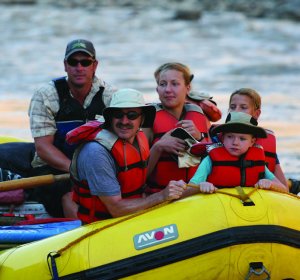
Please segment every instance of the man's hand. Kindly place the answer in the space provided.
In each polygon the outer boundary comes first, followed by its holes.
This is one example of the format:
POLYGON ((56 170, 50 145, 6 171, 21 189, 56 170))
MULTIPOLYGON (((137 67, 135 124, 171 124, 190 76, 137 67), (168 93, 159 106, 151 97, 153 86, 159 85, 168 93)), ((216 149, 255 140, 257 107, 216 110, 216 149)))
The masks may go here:
POLYGON ((183 193, 186 188, 186 183, 182 180, 178 180, 180 181, 170 181, 166 188, 162 191, 164 196, 164 200, 167 201, 178 199, 182 196, 183 193))

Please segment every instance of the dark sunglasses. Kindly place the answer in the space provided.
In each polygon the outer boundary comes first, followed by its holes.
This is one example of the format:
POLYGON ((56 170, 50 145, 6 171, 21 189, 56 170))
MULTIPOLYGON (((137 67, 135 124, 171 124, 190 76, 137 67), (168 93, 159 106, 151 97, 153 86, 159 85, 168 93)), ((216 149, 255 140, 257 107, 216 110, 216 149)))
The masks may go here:
POLYGON ((121 111, 114 111, 113 113, 113 117, 117 119, 122 119, 126 114, 126 117, 130 120, 134 120, 138 118, 138 117, 142 114, 135 111, 130 111, 126 113, 125 113, 121 111))
POLYGON ((67 59, 68 66, 69 65, 73 67, 77 66, 78 64, 78 62, 81 66, 86 67, 90 66, 94 61, 94 60, 85 59, 81 60, 79 60, 72 58, 68 58, 70 59, 67 59))

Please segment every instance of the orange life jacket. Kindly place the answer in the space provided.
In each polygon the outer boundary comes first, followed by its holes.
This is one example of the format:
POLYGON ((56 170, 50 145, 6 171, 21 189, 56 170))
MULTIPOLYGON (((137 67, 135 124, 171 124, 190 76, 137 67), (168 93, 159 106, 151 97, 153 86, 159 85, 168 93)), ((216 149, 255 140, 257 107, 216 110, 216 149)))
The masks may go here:
MULTIPOLYGON (((163 153, 158 161, 155 169, 152 173, 147 183, 147 187, 146 192, 149 194, 161 191, 163 189, 166 187, 170 180, 183 180, 187 182, 191 179, 197 169, 198 166, 186 168, 179 168, 178 165, 177 158, 173 155, 167 153, 163 153)), ((167 132, 175 128, 178 121, 175 117, 165 110, 160 106, 157 106, 157 111, 155 120, 153 126, 153 133, 154 137, 152 145, 156 142, 167 132)), ((200 132, 202 133, 207 141, 208 130, 205 116, 201 108, 194 104, 185 104, 185 114, 183 120, 192 120, 200 132)))
MULTIPOLYGON (((147 139, 143 132, 139 131, 136 136, 139 148, 139 151, 131 144, 120 139, 114 134, 105 129, 100 128, 94 140, 109 150, 115 161, 117 166, 117 178, 120 184, 122 198, 136 198, 141 197, 144 190, 147 170, 147 164, 149 157, 149 147, 147 139)), ((80 150, 75 152, 70 171, 75 185, 73 195, 73 200, 79 204, 78 214, 78 218, 85 223, 89 223, 98 220, 106 219, 111 217, 109 212, 98 196, 91 195, 87 181, 78 179, 76 162, 80 150)))
POLYGON ((274 173, 276 164, 277 153, 276 152, 276 138, 273 132, 270 130, 265 129, 267 133, 267 138, 257 138, 256 143, 262 146, 264 150, 266 163, 269 170, 274 173))
POLYGON ((212 161, 212 170, 210 175, 208 176, 207 181, 210 182, 219 188, 225 187, 246 186, 253 186, 261 179, 265 177, 265 158, 263 148, 259 145, 255 145, 252 147, 250 147, 246 153, 240 157, 232 156, 225 148, 222 143, 216 143, 207 148, 208 153, 212 161))
MULTIPOLYGON (((258 144, 262 146, 264 150, 265 156, 266 164, 269 170, 274 173, 275 169, 277 156, 276 147, 276 138, 272 130, 264 129, 267 133, 267 138, 257 138, 256 140, 256 144, 258 144)), ((217 135, 213 136, 211 136, 211 139, 216 143, 220 141, 222 133, 218 133, 217 135)), ((212 128, 218 125, 217 124, 213 124, 211 128, 212 128)))
POLYGON ((76 145, 89 141, 93 141, 96 137, 96 136, 102 129, 103 122, 101 122, 97 120, 93 120, 86 123, 70 131, 66 134, 66 142, 70 145, 76 145))

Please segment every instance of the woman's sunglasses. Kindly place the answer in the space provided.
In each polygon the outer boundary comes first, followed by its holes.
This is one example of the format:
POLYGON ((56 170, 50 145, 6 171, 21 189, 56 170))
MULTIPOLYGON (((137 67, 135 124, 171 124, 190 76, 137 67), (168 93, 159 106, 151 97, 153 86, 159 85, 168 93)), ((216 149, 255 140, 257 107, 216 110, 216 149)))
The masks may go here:
POLYGON ((87 67, 91 65, 94 61, 94 60, 87 59, 79 60, 72 58, 71 58, 67 59, 68 66, 69 65, 73 67, 77 66, 79 64, 84 67, 87 67))
POLYGON ((130 120, 134 120, 138 118, 138 117, 142 114, 135 111, 130 111, 126 113, 125 113, 121 111, 118 110, 113 112, 113 117, 117 119, 122 119, 126 114, 126 117, 130 120))

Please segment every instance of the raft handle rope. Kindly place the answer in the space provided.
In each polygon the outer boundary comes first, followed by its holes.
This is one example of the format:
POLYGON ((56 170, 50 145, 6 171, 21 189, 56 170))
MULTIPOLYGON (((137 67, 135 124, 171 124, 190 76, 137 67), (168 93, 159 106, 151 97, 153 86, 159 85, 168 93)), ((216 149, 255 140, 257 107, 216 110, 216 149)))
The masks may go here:
MULTIPOLYGON (((51 262, 53 261, 52 259, 61 256, 62 253, 78 243, 87 238, 99 232, 118 224, 136 217, 153 210, 159 208, 168 204, 173 201, 168 201, 161 203, 150 208, 145 209, 135 213, 129 216, 126 216, 112 223, 97 229, 91 231, 72 241, 64 247, 55 252, 50 252, 47 258, 51 258, 51 262)), ((219 193, 231 196, 238 199, 242 200, 241 196, 237 194, 233 194, 218 190, 217 193, 219 193)), ((197 188, 199 188, 199 186, 195 184, 190 183, 185 185, 188 187, 197 188)), ((248 194, 247 195, 247 199, 255 190, 256 192, 256 188, 253 190, 248 194)))
POLYGON ((58 280, 59 278, 57 267, 55 260, 55 258, 59 257, 61 255, 56 252, 50 252, 47 257, 47 262, 49 270, 51 274, 53 280, 58 280))
POLYGON ((173 201, 166 201, 164 202, 156 205, 150 208, 145 209, 135 213, 129 216, 126 216, 112 223, 97 229, 91 231, 74 240, 68 244, 64 247, 57 251, 53 251, 48 254, 47 259, 48 267, 51 274, 53 280, 58 280, 59 278, 56 264, 55 260, 56 258, 61 256, 63 252, 80 242, 85 239, 99 232, 118 224, 151 211, 155 209, 159 208, 168 204, 173 201))
MULTIPOLYGON (((143 214, 151 211, 166 205, 172 202, 173 201, 166 201, 164 202, 156 205, 150 208, 145 209, 135 213, 129 216, 126 216, 112 223, 97 229, 91 231, 72 241, 64 247, 60 249, 57 251, 50 252, 47 257, 47 259, 49 270, 53 278, 51 278, 55 280, 59 279, 59 278, 56 265, 55 260, 55 258, 60 257, 63 253, 65 251, 85 239, 104 230, 113 226, 121 223, 143 214), (51 267, 50 269, 49 260, 51 261, 51 267)), ((247 194, 242 199, 241 195, 228 193, 224 191, 220 190, 217 190, 216 194, 217 193, 228 195, 241 200, 242 202, 247 196, 247 200, 258 188, 255 187, 254 189, 247 194)), ((200 188, 197 184, 190 183, 185 185, 188 187, 196 188, 200 188)), ((300 198, 299 196, 294 195, 292 195, 298 197, 296 198, 300 198)), ((286 193, 282 191, 278 191, 284 193, 286 193)))
MULTIPOLYGON (((150 208, 145 209, 135 213, 129 216, 125 216, 125 217, 119 220, 107 225, 100 228, 98 228, 87 233, 76 239, 68 244, 64 247, 57 251, 57 253, 59 256, 65 251, 74 245, 78 243, 84 239, 93 235, 105 229, 121 223, 128 220, 141 215, 148 212, 161 207, 170 203, 172 201, 167 201, 162 203, 161 203, 154 206, 150 208)), ((219 190, 216 192, 219 193, 231 196, 239 199, 242 200, 241 196, 236 194, 232 194, 219 190)), ((199 186, 195 184, 186 184, 187 187, 199 188, 199 186)), ((254 189, 247 195, 247 199, 256 189, 254 189)))
MULTIPOLYGON (((263 189, 256 186, 247 194, 245 193, 241 195, 242 194, 232 194, 225 191, 223 191, 219 189, 216 190, 216 193, 218 193, 234 197, 239 199, 243 202, 244 202, 249 199, 252 194, 259 189, 263 189)), ((290 195, 294 197, 300 198, 299 196, 295 195, 283 190, 273 186, 272 185, 270 189, 264 189, 265 190, 269 191, 273 191, 290 195)), ((190 187, 194 188, 199 189, 199 185, 193 183, 189 183, 185 185, 188 187, 190 187)), ((242 187, 238 186, 236 187, 235 187, 238 191, 239 192, 238 188, 241 188, 242 190, 242 187)))
MULTIPOLYGON (((249 199, 249 197, 257 190, 256 186, 254 189, 247 194, 246 193, 242 194, 235 194, 229 193, 225 191, 219 190, 221 189, 216 190, 216 193, 222 194, 226 195, 231 196, 240 200, 243 202, 244 202, 249 199)), ((191 183, 190 183, 186 185, 188 186, 187 187, 195 188, 199 189, 199 185, 191 183)), ((242 188, 240 187, 235 187, 238 188, 242 188)))
MULTIPOLYGON (((97 229, 91 231, 76 239, 68 244, 67 245, 56 252, 59 256, 65 251, 74 245, 75 245, 84 239, 89 237, 105 229, 121 223, 128 220, 161 207, 166 205, 173 201, 167 201, 162 203, 161 203, 154 206, 150 208, 145 209, 130 215, 131 216, 126 216, 112 223, 97 229)), ((249 199, 249 197, 259 188, 255 188, 243 197, 240 196, 242 195, 228 193, 224 191, 220 190, 217 190, 217 194, 218 193, 234 197, 243 201, 249 199)), ((195 184, 191 183, 190 183, 185 185, 188 187, 197 188, 199 188, 199 186, 195 184)))
POLYGON ((236 189, 239 194, 241 197, 241 201, 244 206, 253 206, 256 204, 250 199, 249 194, 250 194, 251 196, 251 192, 248 194, 246 194, 243 188, 239 186, 237 186, 236 189))

